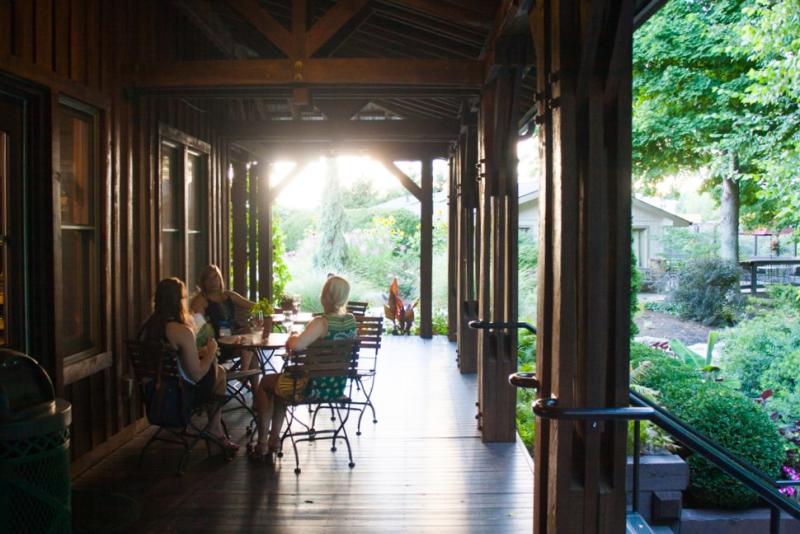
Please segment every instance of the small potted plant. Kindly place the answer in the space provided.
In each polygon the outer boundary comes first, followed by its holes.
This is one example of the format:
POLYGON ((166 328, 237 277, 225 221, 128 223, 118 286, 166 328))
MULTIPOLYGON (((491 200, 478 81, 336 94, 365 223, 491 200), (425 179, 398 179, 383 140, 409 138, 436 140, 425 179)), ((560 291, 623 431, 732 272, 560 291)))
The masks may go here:
POLYGON ((262 325, 262 331, 265 336, 272 332, 273 324, 272 315, 274 311, 272 304, 266 298, 262 298, 256 302, 256 303, 250 310, 250 314, 251 320, 255 322, 253 324, 257 326, 260 321, 262 325))

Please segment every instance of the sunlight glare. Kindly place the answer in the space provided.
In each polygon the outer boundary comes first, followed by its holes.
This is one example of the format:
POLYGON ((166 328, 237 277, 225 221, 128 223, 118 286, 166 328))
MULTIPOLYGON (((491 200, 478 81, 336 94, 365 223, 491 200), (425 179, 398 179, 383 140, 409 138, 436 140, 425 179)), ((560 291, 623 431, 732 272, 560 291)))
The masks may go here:
MULTIPOLYGON (((291 183, 286 186, 275 200, 276 205, 289 208, 304 210, 317 210, 321 204, 323 191, 325 187, 326 169, 325 159, 321 157, 306 164, 305 169, 298 174, 291 183)), ((337 156, 338 179, 343 188, 351 187, 355 183, 370 180, 375 190, 380 193, 384 193, 402 188, 394 176, 385 169, 382 164, 366 156, 337 156)), ((290 161, 278 161, 273 164, 270 182, 273 187, 284 179, 295 167, 297 163, 290 161)))

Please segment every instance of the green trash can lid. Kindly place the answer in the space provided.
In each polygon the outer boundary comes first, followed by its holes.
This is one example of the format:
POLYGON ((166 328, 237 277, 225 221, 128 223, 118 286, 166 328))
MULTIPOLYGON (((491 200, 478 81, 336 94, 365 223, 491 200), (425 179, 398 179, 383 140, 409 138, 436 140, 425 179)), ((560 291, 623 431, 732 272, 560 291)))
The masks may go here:
POLYGON ((19 352, 8 349, 0 349, 0 424, 24 420, 43 415, 52 414, 55 409, 55 394, 51 380, 43 368, 32 358, 19 352))

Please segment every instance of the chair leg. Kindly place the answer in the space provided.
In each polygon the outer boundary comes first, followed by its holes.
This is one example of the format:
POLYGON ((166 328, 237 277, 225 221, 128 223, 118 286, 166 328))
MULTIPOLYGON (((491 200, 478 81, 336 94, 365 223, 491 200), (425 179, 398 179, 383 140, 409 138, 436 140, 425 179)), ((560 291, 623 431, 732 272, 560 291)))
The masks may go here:
POLYGON ((164 430, 163 427, 159 427, 155 434, 151 437, 142 449, 140 453, 138 461, 138 465, 141 467, 143 463, 143 458, 146 451, 152 443, 158 439, 158 435, 164 430))
MULTIPOLYGON (((334 446, 340 429, 344 438, 339 438, 344 440, 347 447, 349 460, 349 467, 351 468, 355 467, 355 463, 353 459, 351 446, 348 438, 346 429, 345 424, 348 418, 349 409, 345 410, 345 416, 346 417, 342 418, 340 409, 340 405, 337 404, 335 408, 339 416, 341 423, 338 429, 334 434, 333 438, 334 446)), ((335 451, 335 446, 331 449, 335 451)))

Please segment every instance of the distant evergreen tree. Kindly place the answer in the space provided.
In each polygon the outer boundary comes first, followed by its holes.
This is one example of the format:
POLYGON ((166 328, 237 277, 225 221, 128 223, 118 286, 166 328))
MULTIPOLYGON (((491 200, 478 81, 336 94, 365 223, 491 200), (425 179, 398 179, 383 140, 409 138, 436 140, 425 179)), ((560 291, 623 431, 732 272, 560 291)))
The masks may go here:
POLYGON ((318 248, 314 258, 314 263, 316 267, 334 272, 342 271, 347 265, 348 261, 347 245, 344 238, 347 222, 343 204, 344 199, 338 177, 338 170, 335 158, 326 158, 327 178, 326 185, 322 199, 322 210, 319 227, 320 231, 320 238, 318 248))

